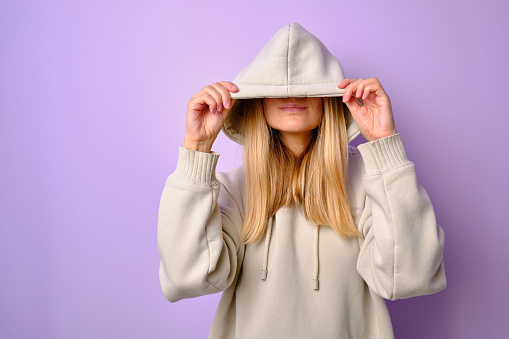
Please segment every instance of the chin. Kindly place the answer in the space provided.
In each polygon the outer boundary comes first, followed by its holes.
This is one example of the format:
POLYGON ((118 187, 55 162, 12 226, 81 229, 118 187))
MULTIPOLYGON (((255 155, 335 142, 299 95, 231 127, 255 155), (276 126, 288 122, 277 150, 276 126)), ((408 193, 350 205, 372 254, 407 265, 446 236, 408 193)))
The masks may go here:
POLYGON ((306 124, 306 125, 287 124, 278 129, 281 131, 292 133, 304 133, 309 132, 315 129, 319 125, 310 125, 306 124))
POLYGON ((281 132, 286 133, 296 134, 309 133, 314 129, 296 129, 288 128, 284 129, 285 128, 281 129, 277 129, 281 132))

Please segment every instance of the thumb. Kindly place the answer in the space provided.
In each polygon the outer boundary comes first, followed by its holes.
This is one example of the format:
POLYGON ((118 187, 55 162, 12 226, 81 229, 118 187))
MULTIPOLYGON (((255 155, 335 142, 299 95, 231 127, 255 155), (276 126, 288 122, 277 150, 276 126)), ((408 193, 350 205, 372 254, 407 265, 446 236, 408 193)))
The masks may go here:
POLYGON ((362 103, 358 98, 354 97, 350 97, 348 101, 343 101, 346 105, 352 114, 354 115, 357 111, 362 105, 362 103), (356 100, 351 100, 354 99, 356 100))
POLYGON ((222 117, 222 122, 224 123, 230 111, 233 107, 237 99, 231 99, 231 104, 229 109, 223 108, 222 113, 221 111, 222 117))

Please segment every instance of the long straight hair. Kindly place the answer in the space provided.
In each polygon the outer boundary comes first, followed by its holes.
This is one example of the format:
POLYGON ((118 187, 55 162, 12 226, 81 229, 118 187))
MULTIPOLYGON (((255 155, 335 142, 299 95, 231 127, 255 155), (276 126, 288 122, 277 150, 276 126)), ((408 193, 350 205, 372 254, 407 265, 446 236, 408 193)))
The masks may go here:
POLYGON ((312 138, 305 149, 299 155, 295 155, 282 142, 279 131, 269 126, 264 116, 263 99, 247 99, 237 100, 235 109, 240 111, 243 116, 241 131, 244 147, 244 164, 247 187, 247 210, 240 236, 246 244, 261 240, 266 230, 269 218, 275 214, 281 207, 295 203, 299 207, 305 218, 314 224, 332 227, 339 236, 346 238, 363 237, 355 225, 346 189, 348 154, 348 140, 347 129, 349 116, 339 97, 324 97, 321 123, 313 132, 312 138))

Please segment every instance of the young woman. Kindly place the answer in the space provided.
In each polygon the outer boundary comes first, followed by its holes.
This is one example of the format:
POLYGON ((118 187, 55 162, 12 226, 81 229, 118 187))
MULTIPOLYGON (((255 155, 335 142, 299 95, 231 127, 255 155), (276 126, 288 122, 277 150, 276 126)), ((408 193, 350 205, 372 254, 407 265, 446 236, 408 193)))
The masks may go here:
POLYGON ((345 79, 341 65, 319 40, 298 24, 290 24, 278 31, 250 64, 243 69, 233 82, 220 81, 203 88, 189 100, 184 144, 180 147, 177 168, 168 178, 161 197, 158 226, 158 249, 161 256, 160 281, 163 294, 171 302, 223 291, 208 338, 394 338, 393 330, 384 299, 393 300, 435 293, 447 287, 443 259, 444 231, 437 223, 429 196, 416 179, 415 165, 407 158, 400 135, 396 130, 390 100, 378 79, 345 79), (212 151, 214 141, 221 129, 230 138, 244 146, 244 164, 226 173, 215 173, 219 153, 212 151), (355 147, 348 144, 361 132, 368 141, 355 147))

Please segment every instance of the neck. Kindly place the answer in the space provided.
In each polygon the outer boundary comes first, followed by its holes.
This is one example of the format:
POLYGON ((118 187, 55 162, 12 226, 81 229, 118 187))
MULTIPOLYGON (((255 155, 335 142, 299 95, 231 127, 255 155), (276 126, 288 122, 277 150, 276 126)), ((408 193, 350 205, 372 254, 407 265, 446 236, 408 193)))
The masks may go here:
POLYGON ((294 156, 299 156, 303 150, 307 147, 312 138, 312 132, 304 133, 299 133, 281 132, 280 130, 280 139, 288 149, 292 152, 294 156))

